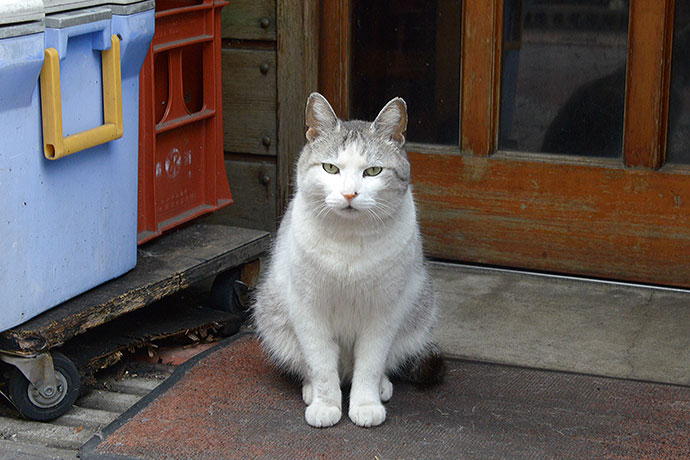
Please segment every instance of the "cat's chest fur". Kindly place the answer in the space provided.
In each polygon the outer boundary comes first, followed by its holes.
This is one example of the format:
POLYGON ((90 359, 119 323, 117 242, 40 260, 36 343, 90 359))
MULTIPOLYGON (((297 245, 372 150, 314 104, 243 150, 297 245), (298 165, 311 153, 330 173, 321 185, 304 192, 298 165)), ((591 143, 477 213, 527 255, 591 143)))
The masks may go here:
POLYGON ((316 222, 303 213, 302 204, 298 198, 291 210, 288 244, 289 260, 284 261, 290 264, 292 288, 309 297, 320 310, 335 305, 340 309, 383 308, 394 303, 395 298, 399 295, 414 273, 416 265, 421 259, 418 230, 414 210, 414 205, 410 196, 409 203, 403 206, 399 215, 392 221, 374 231, 354 233, 347 228, 337 227, 330 228, 320 222, 316 222))

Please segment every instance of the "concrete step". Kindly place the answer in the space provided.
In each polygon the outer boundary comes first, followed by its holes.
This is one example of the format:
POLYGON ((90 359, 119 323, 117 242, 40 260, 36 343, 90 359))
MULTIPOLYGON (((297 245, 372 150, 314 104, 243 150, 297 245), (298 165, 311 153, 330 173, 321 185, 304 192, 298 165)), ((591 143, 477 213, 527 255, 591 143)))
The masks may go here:
POLYGON ((148 378, 131 378, 133 379, 115 380, 111 381, 108 385, 111 391, 120 393, 124 393, 132 395, 144 396, 148 394, 162 383, 162 379, 148 378))
POLYGON ((101 429, 113 421, 119 416, 119 412, 109 411, 84 407, 75 405, 66 413, 53 422, 58 425, 76 428, 80 427, 83 429, 87 429, 95 432, 101 429))
POLYGON ((25 443, 32 443, 42 446, 67 450, 76 450, 94 435, 90 430, 79 429, 74 427, 55 425, 55 424, 13 419, 5 417, 0 419, 0 432, 3 438, 19 441, 25 443))
POLYGON ((118 413, 122 413, 137 402, 142 396, 103 390, 93 390, 81 398, 77 404, 81 407, 118 413))
POLYGON ((549 276, 508 270, 492 269, 434 262, 430 264, 440 303, 440 319, 436 334, 437 341, 446 354, 460 358, 535 368, 684 385, 690 385, 690 291, 559 276, 549 276))
POLYGON ((48 459, 55 460, 77 460, 77 451, 47 447, 42 445, 38 445, 34 443, 28 443, 11 439, 0 439, 0 458, 10 460, 44 460, 48 459))
POLYGON ((124 379, 111 379, 104 381, 99 385, 111 390, 105 390, 93 388, 87 391, 66 414, 49 423, 44 423, 20 419, 14 412, 8 411, 3 412, 10 415, 0 416, 0 459, 25 460, 50 460, 55 459, 76 460, 79 447, 120 415, 161 383, 169 373, 163 373, 163 377, 159 378, 143 376, 130 376, 124 379))

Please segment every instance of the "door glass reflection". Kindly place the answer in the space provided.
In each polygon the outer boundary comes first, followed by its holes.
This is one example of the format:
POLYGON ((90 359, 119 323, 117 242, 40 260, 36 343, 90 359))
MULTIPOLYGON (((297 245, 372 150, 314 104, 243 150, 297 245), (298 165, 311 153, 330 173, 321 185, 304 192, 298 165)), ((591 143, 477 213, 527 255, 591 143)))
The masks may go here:
POLYGON ((461 14, 461 0, 383 0, 379 1, 352 0, 351 66, 349 90, 350 100, 350 118, 372 120, 385 103, 397 96, 403 97, 408 104, 409 118, 407 137, 409 141, 439 144, 459 144, 459 113, 461 14))
POLYGON ((690 164, 690 1, 683 0, 675 2, 674 32, 672 54, 669 114, 666 161, 670 163, 677 163, 690 164))
POLYGON ((626 75, 625 71, 629 0, 505 0, 499 143, 500 149, 607 157, 621 157, 626 75))

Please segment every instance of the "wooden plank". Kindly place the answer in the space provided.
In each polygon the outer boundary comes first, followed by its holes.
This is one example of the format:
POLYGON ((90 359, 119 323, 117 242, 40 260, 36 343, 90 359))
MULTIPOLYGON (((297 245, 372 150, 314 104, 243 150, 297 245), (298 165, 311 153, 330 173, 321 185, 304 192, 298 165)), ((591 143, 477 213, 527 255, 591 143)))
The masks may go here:
POLYGON ((0 334, 0 350, 27 353, 58 345, 90 329, 170 295, 196 282, 255 259, 267 249, 269 244, 269 235, 265 232, 248 229, 215 225, 192 224, 139 247, 137 266, 129 272, 121 276, 51 309, 21 325, 0 334))
POLYGON ((456 260, 649 283, 690 287, 690 169, 665 167, 663 172, 650 173, 643 170, 596 166, 591 164, 559 163, 555 160, 536 161, 527 156, 517 158, 511 155, 496 154, 490 157, 412 153, 410 157, 416 200, 419 206, 426 250, 430 256, 456 260))
POLYGON ((275 0, 233 0, 222 10, 222 15, 221 38, 226 39, 265 40, 275 40, 277 36, 276 29, 276 4, 275 0))
POLYGON ((646 0, 632 0, 630 4, 630 16, 628 42, 628 55, 623 150, 625 165, 630 166, 657 169, 663 164, 665 151, 668 120, 668 107, 673 27, 674 0, 667 0, 650 2, 646 0))
POLYGON ((235 158, 235 156, 228 156, 225 161, 225 165, 230 186, 233 191, 233 205, 218 211, 205 219, 205 223, 229 225, 263 230, 275 233, 277 227, 276 198, 276 165, 274 157, 235 158))
POLYGON ((503 6, 503 0, 464 0, 463 5, 463 12, 461 68, 461 116, 460 143, 462 150, 475 155, 486 156, 492 153, 496 145, 500 79, 500 63, 502 30, 501 26, 503 6))
POLYGON ((317 89, 318 45, 318 0, 278 0, 277 5, 278 39, 278 78, 277 82, 278 100, 278 135, 277 192, 277 210, 281 214, 291 193, 292 176, 298 155, 305 142, 305 121, 304 117, 306 101, 309 94, 317 89))
POLYGON ((198 334, 208 332, 219 338, 224 327, 231 329, 239 329, 242 317, 238 314, 216 310, 200 305, 201 300, 191 306, 188 299, 182 299, 177 296, 172 296, 154 304, 120 317, 107 324, 93 329, 67 342, 60 350, 70 358, 79 369, 82 376, 88 377, 101 368, 109 366, 119 361, 122 351, 140 348, 154 341, 182 335, 191 332, 198 334))
POLYGON ((276 122, 277 100, 276 80, 277 64, 275 51, 236 49, 222 49, 224 136, 224 150, 231 152, 275 155, 277 151, 277 129, 276 122))
POLYGON ((321 0, 319 13, 320 19, 319 37, 320 35, 318 82, 319 91, 327 98, 337 115, 341 118, 347 119, 349 114, 348 105, 348 92, 350 52, 350 0, 321 0))

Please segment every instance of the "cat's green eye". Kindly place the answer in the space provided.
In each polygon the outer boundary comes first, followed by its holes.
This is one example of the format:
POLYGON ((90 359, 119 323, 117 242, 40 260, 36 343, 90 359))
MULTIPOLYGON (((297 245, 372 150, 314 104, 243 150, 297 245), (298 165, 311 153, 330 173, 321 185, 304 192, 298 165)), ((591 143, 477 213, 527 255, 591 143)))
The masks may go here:
POLYGON ((364 174, 365 178, 366 176, 370 176, 371 177, 376 176, 381 173, 382 169, 382 167, 374 166, 375 167, 370 167, 364 170, 363 176, 364 174))
POLYGON ((339 168, 336 166, 332 164, 328 163, 322 163, 322 166, 325 171, 330 174, 335 174, 339 173, 339 168))

